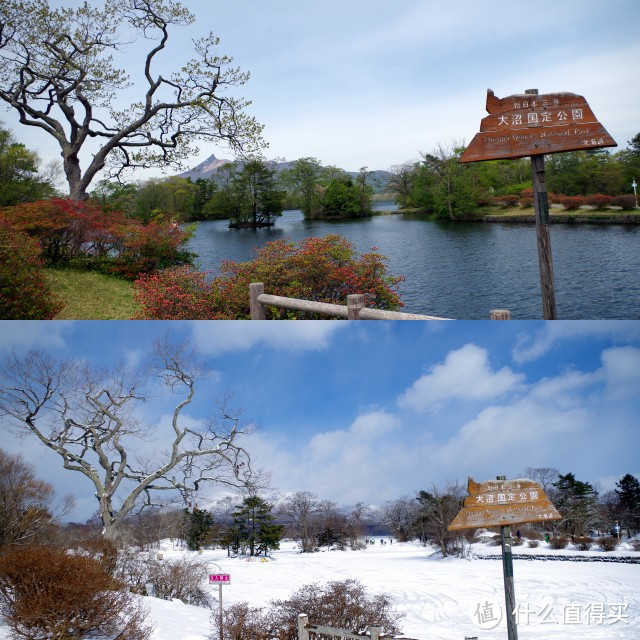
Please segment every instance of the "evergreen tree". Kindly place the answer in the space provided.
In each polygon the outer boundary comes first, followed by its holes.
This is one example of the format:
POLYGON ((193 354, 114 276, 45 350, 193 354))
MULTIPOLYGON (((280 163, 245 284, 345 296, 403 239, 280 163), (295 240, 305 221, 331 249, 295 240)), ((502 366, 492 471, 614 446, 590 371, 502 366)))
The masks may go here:
POLYGON ((244 498, 242 504, 237 506, 236 510, 232 515, 234 519, 231 536, 234 552, 248 552, 252 557, 262 554, 266 556, 269 550, 278 549, 280 540, 283 534, 284 526, 274 523, 274 517, 271 513, 273 506, 257 495, 252 495, 244 498))
POLYGON ((640 531, 640 481, 634 476, 630 474, 626 474, 621 480, 616 483, 617 488, 615 491, 618 497, 619 508, 621 516, 621 526, 627 529, 630 536, 640 531))
POLYGON ((275 169, 270 169, 265 162, 259 159, 253 159, 246 163, 242 169, 233 179, 234 192, 236 199, 236 209, 231 220, 236 223, 250 223, 254 226, 265 224, 272 224, 274 219, 282 215, 284 196, 284 192, 279 189, 275 169))
POLYGON ((186 509, 185 512, 188 518, 187 544, 189 549, 193 550, 197 550, 203 547, 206 542, 209 532, 213 523, 213 516, 206 510, 202 510, 194 507, 192 511, 186 509))
POLYGON ((590 483, 577 480, 572 472, 565 475, 559 475, 557 480, 553 485, 553 503, 563 517, 562 525, 567 533, 574 535, 583 535, 592 524, 597 515, 597 500, 598 494, 590 483))

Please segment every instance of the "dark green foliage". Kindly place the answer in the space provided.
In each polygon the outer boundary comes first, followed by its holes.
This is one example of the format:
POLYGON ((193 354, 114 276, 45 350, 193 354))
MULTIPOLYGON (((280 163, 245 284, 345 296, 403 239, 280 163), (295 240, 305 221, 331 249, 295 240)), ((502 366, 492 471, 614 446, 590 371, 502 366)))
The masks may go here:
POLYGON ((237 506, 236 510, 232 515, 234 520, 231 534, 233 551, 237 553, 248 553, 252 556, 262 554, 267 555, 268 551, 279 548, 279 543, 284 531, 284 525, 274 524, 274 518, 271 512, 273 506, 255 494, 244 498, 242 504, 237 506))
POLYGON ((201 548, 206 544, 209 533, 213 523, 213 516, 206 510, 202 510, 195 507, 190 511, 185 508, 185 512, 188 518, 188 527, 186 539, 189 549, 193 550, 197 550, 201 548))
POLYGON ((284 192, 279 189, 275 170, 268 167, 266 163, 259 159, 253 159, 246 163, 238 173, 233 177, 234 210, 231 216, 232 224, 249 224, 255 226, 273 223, 274 219, 282 215, 283 208, 284 192))
POLYGON ((23 144, 17 143, 13 135, 0 125, 0 207, 13 205, 37 200, 54 195, 55 190, 47 180, 38 175, 38 157, 36 153, 28 150, 23 144))
POLYGON ((598 494, 590 483, 577 480, 572 472, 565 475, 559 475, 557 481, 553 483, 552 502, 564 518, 560 526, 568 534, 582 535, 590 528, 596 517, 596 511, 598 494))
POLYGON ((618 497, 619 508, 621 517, 621 525, 628 530, 629 535, 633 535, 640 531, 640 481, 634 476, 630 474, 626 474, 621 480, 616 483, 616 488, 615 492, 618 497))
POLYGON ((350 178, 346 179, 333 179, 328 186, 323 197, 322 204, 322 217, 354 217, 362 215, 359 189, 350 178))

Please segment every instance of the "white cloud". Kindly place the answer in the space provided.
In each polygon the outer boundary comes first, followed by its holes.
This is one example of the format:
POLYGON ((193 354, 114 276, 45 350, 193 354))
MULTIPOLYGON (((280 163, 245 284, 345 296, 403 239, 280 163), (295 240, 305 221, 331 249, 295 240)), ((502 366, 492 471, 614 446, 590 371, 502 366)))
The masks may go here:
POLYGON ((603 351, 601 358, 603 364, 602 371, 606 384, 607 392, 615 398, 638 396, 640 388, 640 349, 630 346, 613 348, 603 351))
POLYGON ((518 337, 517 343, 512 352, 512 357, 516 363, 521 364, 535 360, 541 357, 551 350, 558 342, 581 339, 590 337, 602 339, 606 338, 623 341, 627 343, 631 340, 640 338, 640 323, 636 321, 556 321, 543 323, 541 328, 534 332, 523 332, 518 337))
POLYGON ((258 346, 262 346, 291 351, 323 350, 328 347, 334 334, 347 327, 347 323, 326 321, 284 321, 278 322, 209 321, 190 323, 195 341, 203 351, 212 354, 218 354, 231 351, 243 351, 258 346))
POLYGON ((0 351, 15 349, 17 350, 33 348, 63 348, 66 344, 66 335, 70 334, 74 323, 70 321, 0 321, 0 351))
POLYGON ((524 375, 515 373, 506 366, 494 372, 491 368, 488 351, 473 344, 468 344, 460 349, 449 353, 442 364, 437 364, 431 367, 429 372, 420 377, 398 400, 400 407, 421 411, 433 408, 446 400, 487 400, 499 397, 518 388, 524 382, 524 375))

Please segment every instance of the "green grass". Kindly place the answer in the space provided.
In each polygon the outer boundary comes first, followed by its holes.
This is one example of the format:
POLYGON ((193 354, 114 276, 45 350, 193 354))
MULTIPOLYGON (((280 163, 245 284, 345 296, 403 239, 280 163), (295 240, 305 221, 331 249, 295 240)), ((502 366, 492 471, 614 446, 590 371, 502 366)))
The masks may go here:
POLYGON ((81 271, 69 269, 47 268, 45 272, 47 281, 53 291, 63 298, 65 306, 55 319, 104 320, 128 320, 137 312, 138 308, 133 299, 133 287, 130 282, 110 276, 88 271, 81 271))

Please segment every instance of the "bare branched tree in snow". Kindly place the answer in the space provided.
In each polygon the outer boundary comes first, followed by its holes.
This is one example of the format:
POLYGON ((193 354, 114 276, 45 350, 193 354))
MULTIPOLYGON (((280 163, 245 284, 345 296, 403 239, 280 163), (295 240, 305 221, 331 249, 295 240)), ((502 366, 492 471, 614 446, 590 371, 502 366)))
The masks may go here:
POLYGON ((106 538, 114 538, 127 516, 154 503, 154 496, 182 494, 185 498, 205 483, 216 483, 236 487, 252 486, 256 479, 252 474, 249 454, 237 441, 252 428, 241 425, 239 416, 222 403, 217 417, 201 424, 186 413, 194 398, 197 384, 206 374, 192 348, 184 344, 176 345, 163 338, 154 345, 152 362, 141 377, 123 368, 101 371, 82 362, 57 360, 44 353, 33 351, 22 358, 14 354, 5 359, 0 394, 0 414, 22 433, 30 434, 61 457, 64 468, 82 474, 93 483, 106 538), (159 388, 177 396, 179 400, 172 410, 169 423, 146 425, 140 420, 139 404, 155 399, 152 394, 159 388), (141 455, 141 449, 149 450, 148 440, 160 449, 158 453, 141 455))

